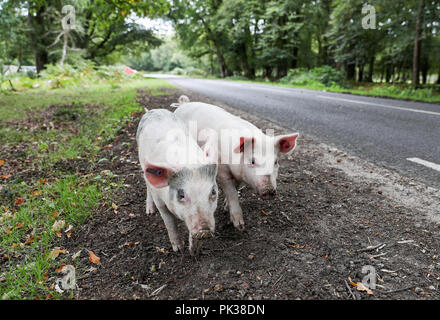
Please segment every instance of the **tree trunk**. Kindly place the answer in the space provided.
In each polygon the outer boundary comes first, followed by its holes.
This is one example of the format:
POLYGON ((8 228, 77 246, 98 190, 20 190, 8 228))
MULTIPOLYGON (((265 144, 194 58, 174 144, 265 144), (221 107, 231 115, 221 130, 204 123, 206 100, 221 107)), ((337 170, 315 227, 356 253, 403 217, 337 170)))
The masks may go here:
POLYGON ((347 64, 345 68, 346 68, 347 81, 348 80, 355 80, 356 70, 356 65, 354 64, 347 64))
POLYGON ((358 69, 358 82, 363 82, 364 69, 364 65, 360 65, 358 69))
POLYGON ((420 0, 419 5, 417 16, 416 24, 416 28, 414 44, 413 61, 413 67, 412 82, 413 86, 418 86, 420 83, 419 73, 420 61, 421 45, 421 41, 423 30, 423 22, 424 14, 425 0, 420 0))
POLYGON ((46 24, 44 17, 46 13, 46 8, 47 7, 43 6, 37 11, 35 16, 32 15, 29 8, 28 17, 28 21, 30 29, 31 29, 30 34, 34 56, 37 73, 41 72, 49 62, 49 55, 47 49, 48 43, 45 42, 49 41, 44 37, 41 36, 46 33, 44 28, 46 24))
POLYGON ((288 67, 286 63, 285 65, 280 65, 276 67, 275 72, 275 77, 277 81, 279 79, 286 76, 288 71, 288 67))
POLYGON ((293 58, 291 64, 292 69, 296 69, 297 67, 298 62, 298 58, 299 48, 296 46, 294 46, 293 51, 293 58))
POLYGON ((272 67, 270 66, 266 66, 263 71, 263 78, 268 78, 270 81, 272 78, 272 67))
MULTIPOLYGON (((322 45, 322 61, 324 65, 330 65, 329 52, 328 36, 327 38, 326 33, 327 30, 324 30, 323 34, 322 45)), ((331 0, 323 0, 322 3, 326 16, 327 21, 326 22, 326 26, 328 29, 329 25, 330 18, 331 12, 331 0)))
POLYGON ((369 66, 369 70, 368 75, 366 81, 369 82, 373 82, 374 70, 375 56, 373 55, 370 60, 369 66))
POLYGON ((217 55, 219 67, 220 77, 223 78, 227 77, 228 76, 228 72, 226 66, 226 64, 224 58, 222 54, 218 52, 217 55))
POLYGON ((439 67, 438 75, 437 84, 440 84, 440 69, 439 67))
POLYGON ((428 73, 428 69, 429 68, 426 67, 422 68, 422 81, 423 85, 427 84, 428 73))
POLYGON ((392 71, 391 73, 392 67, 392 65, 387 65, 386 68, 385 82, 388 83, 390 82, 392 75, 392 71))
POLYGON ((421 60, 421 66, 422 82, 424 84, 426 84, 428 79, 429 67, 429 59, 428 55, 425 54, 421 60))

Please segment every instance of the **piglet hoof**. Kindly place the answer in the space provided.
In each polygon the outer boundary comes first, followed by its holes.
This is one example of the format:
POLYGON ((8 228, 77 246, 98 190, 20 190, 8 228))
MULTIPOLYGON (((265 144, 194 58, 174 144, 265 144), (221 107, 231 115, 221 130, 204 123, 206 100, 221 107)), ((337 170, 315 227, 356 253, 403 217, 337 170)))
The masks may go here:
POLYGON ((183 252, 183 245, 179 243, 172 243, 172 248, 174 252, 179 252, 177 251, 183 252))
POLYGON ((150 204, 147 204, 146 209, 146 213, 147 215, 151 215, 155 214, 156 210, 156 206, 155 206, 154 202, 150 204))
POLYGON ((236 229, 240 231, 244 231, 245 229, 244 222, 242 214, 240 215, 231 215, 231 221, 236 229))

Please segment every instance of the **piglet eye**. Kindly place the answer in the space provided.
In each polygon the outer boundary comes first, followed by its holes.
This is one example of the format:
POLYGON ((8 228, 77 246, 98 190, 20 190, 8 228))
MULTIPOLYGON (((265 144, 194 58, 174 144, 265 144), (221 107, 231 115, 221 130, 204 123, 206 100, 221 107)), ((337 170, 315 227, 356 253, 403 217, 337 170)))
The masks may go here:
POLYGON ((178 189, 177 193, 177 197, 179 201, 181 201, 185 198, 185 194, 183 189, 178 189))
POLYGON ((253 165, 255 165, 255 160, 256 159, 252 158, 251 163, 253 165))
POLYGON ((275 160, 275 165, 278 165, 279 164, 279 160, 277 160, 279 159, 275 160))
POLYGON ((216 195, 216 191, 214 187, 211 192, 211 195, 214 196, 216 195))

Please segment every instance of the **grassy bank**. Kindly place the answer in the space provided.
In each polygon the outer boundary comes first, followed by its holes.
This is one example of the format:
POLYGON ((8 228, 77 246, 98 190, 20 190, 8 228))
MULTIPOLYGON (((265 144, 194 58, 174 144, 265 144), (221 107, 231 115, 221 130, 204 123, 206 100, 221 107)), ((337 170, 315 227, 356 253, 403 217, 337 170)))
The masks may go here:
POLYGON ((100 205, 117 206, 111 202, 111 194, 123 185, 114 172, 99 173, 87 172, 77 173, 76 166, 83 163, 86 169, 95 163, 112 160, 99 157, 101 152, 109 145, 116 134, 125 124, 132 113, 143 111, 136 101, 138 89, 147 89, 149 94, 156 95, 165 93, 160 89, 172 87, 167 82, 155 79, 117 80, 100 80, 95 82, 91 81, 65 84, 51 89, 39 86, 35 89, 21 87, 15 82, 16 91, 0 94, 0 111, 2 118, 0 125, 0 240, 0 299, 35 299, 58 298, 62 296, 56 289, 57 279, 62 278, 59 268, 72 262, 64 248, 54 248, 55 240, 70 236, 78 226, 88 219, 100 205))

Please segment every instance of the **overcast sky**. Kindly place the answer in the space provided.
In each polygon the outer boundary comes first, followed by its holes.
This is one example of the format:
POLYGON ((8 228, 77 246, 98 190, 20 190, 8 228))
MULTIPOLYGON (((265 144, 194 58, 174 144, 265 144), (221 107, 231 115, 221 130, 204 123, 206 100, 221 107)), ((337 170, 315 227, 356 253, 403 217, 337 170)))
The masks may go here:
POLYGON ((171 22, 160 19, 138 18, 137 17, 133 19, 136 23, 144 25, 147 29, 151 30, 155 33, 161 35, 170 35, 174 33, 174 30, 171 22))

